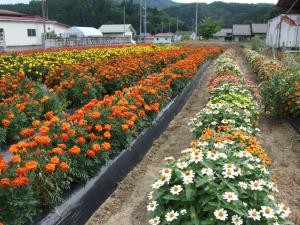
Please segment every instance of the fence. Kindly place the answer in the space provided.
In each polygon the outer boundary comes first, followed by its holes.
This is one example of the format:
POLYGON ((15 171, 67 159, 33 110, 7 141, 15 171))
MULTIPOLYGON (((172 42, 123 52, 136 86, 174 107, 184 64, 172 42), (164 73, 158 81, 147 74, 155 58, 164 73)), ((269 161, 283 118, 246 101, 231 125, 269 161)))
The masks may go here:
POLYGON ((6 51, 6 45, 4 31, 1 27, 0 30, 0 52, 2 52, 6 51))
POLYGON ((47 38, 46 41, 46 48, 68 47, 77 46, 84 46, 103 45, 122 44, 126 44, 131 43, 131 38, 130 36, 126 36, 124 37, 82 37, 62 38, 47 38))

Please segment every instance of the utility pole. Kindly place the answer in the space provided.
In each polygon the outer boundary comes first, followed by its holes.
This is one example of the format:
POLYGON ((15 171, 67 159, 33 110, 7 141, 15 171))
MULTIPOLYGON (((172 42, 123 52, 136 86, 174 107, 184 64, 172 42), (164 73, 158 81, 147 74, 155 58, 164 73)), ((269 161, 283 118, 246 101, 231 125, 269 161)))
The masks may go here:
POLYGON ((170 20, 168 24, 169 30, 169 34, 170 32, 170 20))
POLYGON ((45 11, 45 0, 42 0, 42 8, 43 24, 43 28, 42 41, 42 45, 43 49, 46 49, 46 26, 45 11))
POLYGON ((144 16, 144 41, 146 44, 146 40, 147 26, 147 0, 144 0, 144 11, 145 9, 144 16))
POLYGON ((196 3, 196 9, 195 24, 195 29, 196 39, 197 41, 198 33, 198 3, 196 3))
POLYGON ((141 42, 142 25, 142 15, 143 17, 142 12, 142 0, 139 1, 140 9, 139 15, 140 17, 140 30, 139 35, 140 33, 139 37, 141 42))
POLYGON ((162 20, 161 24, 162 28, 162 34, 164 31, 164 25, 162 20))
POLYGON ((176 30, 178 33, 178 15, 177 18, 177 26, 176 30))
POLYGON ((123 12, 124 16, 124 35, 125 37, 126 27, 126 0, 124 2, 123 12))

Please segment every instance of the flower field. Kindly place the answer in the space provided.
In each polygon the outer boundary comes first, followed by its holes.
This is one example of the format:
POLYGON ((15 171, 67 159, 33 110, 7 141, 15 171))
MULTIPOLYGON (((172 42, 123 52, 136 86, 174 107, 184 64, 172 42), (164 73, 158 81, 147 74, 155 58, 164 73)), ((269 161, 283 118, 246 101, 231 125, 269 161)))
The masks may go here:
POLYGON ((0 83, 1 90, 0 117, 2 124, 0 128, 0 143, 13 140, 18 142, 10 146, 9 151, 12 155, 11 160, 7 162, 0 154, 0 223, 15 225, 22 224, 40 211, 43 206, 53 207, 63 201, 63 192, 70 188, 71 184, 88 180, 93 174, 111 158, 127 147, 138 134, 146 128, 150 126, 157 113, 179 94, 197 72, 198 68, 209 58, 216 56, 222 51, 218 48, 187 48, 156 46, 141 46, 137 47, 128 47, 99 49, 95 48, 66 51, 41 52, 13 55, 2 55, 0 59, 2 64, 6 65, 0 72, 2 76, 0 83), (70 107, 76 109, 74 113, 68 112, 70 107))
POLYGON ((266 111, 271 114, 275 116, 282 116, 291 115, 295 117, 300 115, 300 78, 299 69, 292 66, 287 65, 287 66, 276 60, 270 60, 266 57, 254 51, 245 48, 244 53, 246 58, 252 67, 254 71, 258 76, 259 80, 262 81, 261 90, 262 95, 264 98, 264 103, 266 107, 266 111))
POLYGON ((180 158, 167 157, 165 166, 161 171, 159 177, 152 185, 153 190, 148 195, 149 202, 146 209, 152 214, 149 223, 153 225, 164 224, 184 225, 235 224, 233 225, 252 224, 272 225, 289 224, 287 218, 291 212, 288 206, 282 203, 277 203, 272 193, 278 191, 273 181, 270 170, 270 161, 266 153, 256 140, 257 128, 257 120, 259 116, 258 105, 256 95, 256 86, 245 78, 235 62, 235 56, 233 50, 228 50, 214 63, 218 71, 209 84, 210 96, 208 104, 190 123, 195 140, 190 144, 189 148, 183 150, 180 158))

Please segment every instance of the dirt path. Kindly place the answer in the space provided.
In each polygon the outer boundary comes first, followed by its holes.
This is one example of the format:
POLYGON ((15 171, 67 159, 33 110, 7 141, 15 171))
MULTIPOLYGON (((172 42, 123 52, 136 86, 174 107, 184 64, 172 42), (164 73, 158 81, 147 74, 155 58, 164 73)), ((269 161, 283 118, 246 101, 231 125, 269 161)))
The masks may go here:
MULTIPOLYGON (((259 127, 261 131, 259 139, 260 144, 264 147, 271 160, 272 172, 276 179, 276 181, 280 191, 277 196, 278 201, 286 203, 292 208, 292 214, 290 218, 296 225, 300 225, 300 138, 290 124, 284 120, 276 120, 269 118, 262 112, 260 113, 259 127)), ((244 59, 239 54, 237 61, 241 70, 245 73, 246 77, 254 81, 256 80, 256 76, 252 72, 250 68, 246 63, 244 59)))
POLYGON ((182 110, 169 125, 165 132, 158 138, 141 163, 120 183, 117 189, 110 197, 94 214, 87 223, 89 225, 100 225, 104 224, 109 225, 143 225, 147 224, 146 199, 147 193, 151 191, 150 185, 156 178, 160 169, 164 164, 164 158, 173 155, 171 156, 177 157, 183 149, 187 147, 192 140, 192 135, 190 131, 190 127, 187 125, 190 119, 206 105, 208 97, 207 85, 214 72, 212 64, 206 71, 201 78, 198 86, 191 97, 182 110))

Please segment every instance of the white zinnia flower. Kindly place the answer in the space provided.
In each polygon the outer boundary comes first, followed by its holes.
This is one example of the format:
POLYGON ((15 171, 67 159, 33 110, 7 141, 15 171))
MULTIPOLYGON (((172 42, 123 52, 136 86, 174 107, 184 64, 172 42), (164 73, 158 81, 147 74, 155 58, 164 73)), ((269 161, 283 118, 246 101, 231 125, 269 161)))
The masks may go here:
POLYGON ((169 168, 164 168, 161 173, 163 175, 161 176, 171 177, 172 173, 172 170, 169 168))
POLYGON ((209 176, 213 176, 213 170, 210 168, 203 168, 201 171, 202 174, 205 175, 209 176))
POLYGON ((183 181, 184 184, 188 184, 193 183, 193 179, 195 175, 196 174, 192 171, 194 170, 188 170, 182 173, 183 181))
POLYGON ((261 219, 260 212, 259 212, 255 209, 251 209, 247 211, 249 212, 248 213, 249 217, 256 221, 257 219, 259 221, 261 219))
POLYGON ((150 202, 147 206, 147 211, 152 211, 152 212, 156 210, 154 209, 156 209, 158 205, 157 201, 154 201, 150 202))
POLYGON ((214 151, 208 151, 207 154, 207 158, 212 160, 215 161, 219 158, 219 156, 218 152, 214 151))
POLYGON ((245 190, 246 188, 247 190, 247 183, 243 182, 239 182, 238 184, 241 188, 245 190))
POLYGON ((179 213, 173 210, 169 212, 165 215, 165 217, 168 223, 169 222, 170 222, 176 219, 177 219, 177 218, 179 215, 179 213))
POLYGON ((218 210, 216 210, 215 209, 214 214, 216 218, 216 219, 224 221, 226 220, 228 216, 227 211, 222 208, 218 210))
POLYGON ((148 199, 151 200, 153 199, 153 196, 154 192, 152 190, 148 195, 148 199))
POLYGON ((255 190, 262 191, 263 189, 263 187, 260 181, 258 180, 254 180, 256 181, 252 181, 251 180, 250 185, 251 190, 255 190))
POLYGON ((283 213, 281 215, 282 218, 287 218, 291 212, 290 208, 288 208, 290 207, 284 204, 281 203, 278 205, 279 209, 279 213, 283 213))
POLYGON ((149 223, 152 225, 158 225, 160 222, 160 218, 159 217, 155 217, 155 218, 149 220, 149 223))
POLYGON ((224 178, 228 178, 232 179, 236 178, 234 177, 237 176, 236 172, 233 170, 226 170, 222 172, 222 176, 223 174, 224 178))
POLYGON ((274 216, 274 210, 272 208, 265 206, 260 207, 262 208, 261 212, 264 217, 268 219, 273 218, 274 216))
POLYGON ((225 192, 223 195, 223 199, 227 201, 227 202, 236 201, 238 200, 238 196, 233 192, 225 192))
POLYGON ((183 215, 187 214, 187 210, 186 209, 182 209, 181 211, 180 209, 180 214, 183 215))
POLYGON ((243 220, 239 215, 236 215, 232 216, 232 223, 235 225, 242 225, 243 224, 243 220))
POLYGON ((180 162, 177 162, 176 165, 179 169, 183 169, 187 167, 188 167, 188 163, 184 161, 180 162))
POLYGON ((182 185, 174 185, 174 186, 170 188, 170 190, 171 194, 176 195, 177 195, 183 190, 181 186, 182 185))

